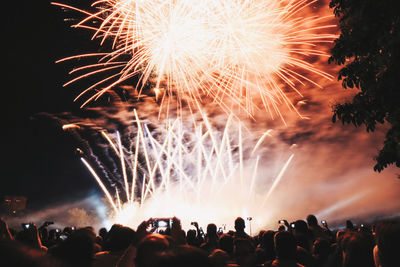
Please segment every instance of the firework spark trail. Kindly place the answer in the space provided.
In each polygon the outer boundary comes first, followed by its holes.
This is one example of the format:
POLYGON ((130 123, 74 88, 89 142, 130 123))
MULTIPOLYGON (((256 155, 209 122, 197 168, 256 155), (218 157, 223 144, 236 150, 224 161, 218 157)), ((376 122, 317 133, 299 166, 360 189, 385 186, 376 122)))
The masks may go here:
POLYGON ((162 103, 159 111, 170 108, 172 95, 176 96, 178 109, 184 101, 193 109, 198 109, 203 98, 208 96, 230 114, 235 106, 247 112, 250 116, 261 107, 272 115, 277 114, 282 118, 279 107, 283 103, 291 109, 296 110, 288 97, 284 94, 285 87, 289 87, 301 95, 295 86, 306 81, 318 86, 311 78, 299 73, 303 71, 330 79, 330 75, 318 69, 306 61, 305 57, 318 56, 325 56, 325 52, 317 50, 316 45, 326 42, 331 42, 335 36, 323 32, 335 25, 326 25, 327 17, 311 16, 303 17, 304 10, 318 0, 205 0, 201 1, 193 0, 103 0, 92 3, 98 11, 92 13, 59 3, 52 4, 82 12, 87 17, 73 27, 94 30, 93 39, 100 38, 103 45, 108 39, 112 41, 112 52, 101 54, 96 53, 74 56, 63 60, 83 57, 100 56, 98 63, 77 68, 73 72, 88 71, 68 82, 70 84, 84 78, 103 73, 109 75, 87 89, 80 96, 91 90, 97 90, 83 105, 99 97, 109 90, 135 76, 139 76, 139 82, 134 86, 141 92, 145 84, 152 83, 157 99, 161 95, 162 103), (109 70, 115 70, 116 74, 107 74, 109 70))
MULTIPOLYGON (((110 135, 104 131, 100 132, 110 145, 121 162, 121 179, 125 180, 121 185, 122 192, 127 195, 122 199, 116 187, 116 200, 112 198, 109 191, 94 170, 83 157, 82 160, 100 186, 114 210, 113 219, 117 222, 135 226, 148 217, 168 217, 176 215, 187 225, 194 219, 207 223, 211 215, 218 224, 232 222, 238 216, 256 215, 261 224, 268 220, 260 206, 261 200, 266 198, 265 193, 257 191, 259 175, 259 164, 262 154, 257 152, 257 148, 265 138, 265 134, 260 138, 253 149, 237 149, 242 145, 236 140, 244 141, 236 137, 243 128, 240 123, 236 123, 232 116, 228 119, 224 129, 218 130, 208 121, 207 117, 203 117, 203 123, 199 124, 192 133, 181 119, 167 121, 160 129, 164 129, 164 133, 155 137, 145 122, 140 120, 135 109, 137 136, 131 141, 135 144, 134 151, 130 152, 125 150, 122 146, 121 138, 119 133, 110 135), (125 182, 130 171, 133 176, 131 183, 125 182), (246 158, 246 167, 241 166, 242 158, 246 158), (254 159, 246 157, 250 154, 255 154, 254 159)), ((273 182, 267 196, 272 192, 280 181, 293 156, 292 154, 273 182)))

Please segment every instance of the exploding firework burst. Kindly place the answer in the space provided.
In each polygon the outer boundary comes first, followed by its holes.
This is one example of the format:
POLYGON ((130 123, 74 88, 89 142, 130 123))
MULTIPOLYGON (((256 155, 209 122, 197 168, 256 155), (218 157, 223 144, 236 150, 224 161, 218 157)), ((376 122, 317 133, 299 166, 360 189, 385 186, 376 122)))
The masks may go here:
MULTIPOLYGON (((324 56, 323 52, 316 48, 316 44, 331 42, 334 37, 332 34, 320 34, 323 30, 334 26, 325 24, 327 17, 305 15, 305 10, 318 0, 205 0, 201 1, 189 0, 102 0, 92 3, 97 12, 79 11, 84 13, 87 17, 74 26, 94 30, 93 38, 101 38, 101 43, 112 40, 112 52, 101 54, 89 54, 74 56, 63 60, 86 57, 100 57, 97 63, 76 68, 72 72, 85 72, 66 84, 70 84, 86 77, 104 74, 102 78, 84 91, 80 96, 92 90, 96 91, 84 104, 98 98, 106 92, 133 77, 138 77, 138 82, 134 84, 140 95, 144 85, 151 84, 157 99, 161 100, 160 112, 169 109, 176 99, 178 109, 185 103, 192 109, 199 109, 204 99, 210 99, 230 114, 235 106, 252 116, 260 107, 267 110, 272 115, 277 114, 282 117, 279 107, 284 102, 291 110, 296 110, 284 91, 290 88, 300 94, 295 86, 306 81, 319 86, 303 73, 306 72, 328 78, 332 77, 307 61, 307 57, 324 56)), ((76 10, 78 9, 58 3, 53 4, 76 10)))
MULTIPOLYGON (((248 131, 231 116, 222 130, 217 130, 205 116, 202 123, 195 125, 193 131, 180 119, 170 120, 156 130, 150 130, 148 124, 141 121, 135 111, 136 126, 137 132, 131 143, 132 150, 123 148, 120 134, 107 134, 104 130, 101 133, 119 160, 122 180, 119 186, 112 188, 103 181, 96 171, 85 157, 81 159, 96 180, 103 191, 113 211, 112 221, 122 223, 127 225, 136 226, 142 221, 151 217, 167 217, 178 216, 187 228, 194 219, 205 225, 212 218, 215 223, 230 225, 238 215, 245 217, 255 216, 254 227, 263 227, 269 218, 264 212, 270 196, 279 182, 294 155, 291 155, 271 182, 261 177, 258 168, 262 155, 258 149, 266 137, 270 135, 270 131, 265 132, 251 150, 247 146, 243 146, 243 131, 248 131), (262 186, 262 191, 260 187, 259 179, 262 179, 262 184, 269 184, 269 187, 262 186)), ((77 129, 70 124, 64 129, 77 129)))

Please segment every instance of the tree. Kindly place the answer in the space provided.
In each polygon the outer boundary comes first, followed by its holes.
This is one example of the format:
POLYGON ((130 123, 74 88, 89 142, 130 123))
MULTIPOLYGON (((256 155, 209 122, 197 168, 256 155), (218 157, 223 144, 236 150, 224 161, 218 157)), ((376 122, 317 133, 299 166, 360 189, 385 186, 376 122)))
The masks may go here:
POLYGON ((357 127, 365 124, 367 132, 374 131, 378 124, 388 123, 390 127, 386 135, 383 146, 376 158, 376 164, 373 169, 380 172, 390 164, 395 164, 400 168, 400 41, 400 11, 397 0, 331 0, 329 7, 334 9, 334 15, 339 18, 340 35, 334 42, 329 63, 333 62, 339 65, 344 65, 338 74, 338 80, 342 80, 342 87, 347 88, 355 88, 358 92, 350 102, 336 104, 333 108, 333 122, 340 120, 344 124, 352 124, 357 127))

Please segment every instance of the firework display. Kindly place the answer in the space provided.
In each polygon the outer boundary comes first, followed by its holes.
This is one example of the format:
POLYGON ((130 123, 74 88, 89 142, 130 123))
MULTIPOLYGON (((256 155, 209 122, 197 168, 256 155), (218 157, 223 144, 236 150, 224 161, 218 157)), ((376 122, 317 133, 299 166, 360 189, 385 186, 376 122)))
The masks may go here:
MULTIPOLYGON (((97 82, 82 92, 78 98, 89 91, 96 91, 84 103, 97 99, 109 90, 134 77, 138 80, 134 85, 140 95, 145 85, 150 84, 157 98, 161 99, 160 112, 174 108, 170 97, 175 96, 178 110, 185 104, 196 111, 205 100, 215 102, 229 114, 236 108, 244 111, 251 116, 260 108, 268 111, 272 117, 277 114, 282 117, 279 107, 282 103, 296 111, 290 99, 284 93, 290 89, 301 95, 296 86, 308 82, 316 86, 320 86, 302 73, 306 72, 327 78, 332 77, 307 61, 309 57, 326 55, 315 46, 333 40, 334 35, 323 33, 323 30, 335 26, 324 24, 328 17, 312 16, 304 16, 304 10, 317 1, 301 0, 259 0, 255 1, 243 0, 208 0, 204 1, 180 0, 175 1, 167 0, 105 0, 92 3, 97 11, 92 13, 81 10, 87 17, 73 27, 90 29, 94 31, 93 38, 101 38, 101 44, 108 43, 112 48, 111 52, 79 55, 60 60, 87 57, 99 57, 98 62, 75 69, 71 72, 85 72, 66 84, 70 84, 84 78, 104 73, 97 82)), ((55 4, 72 9, 62 4, 55 4)))
MULTIPOLYGON (((85 18, 73 26, 93 30, 93 39, 100 39, 100 44, 111 51, 71 56, 58 61, 95 58, 95 63, 77 67, 70 72, 76 76, 64 85, 70 85, 83 79, 96 77, 97 81, 81 92, 77 98, 86 97, 82 106, 121 86, 131 85, 137 97, 151 95, 158 104, 157 113, 170 114, 171 108, 178 111, 155 122, 158 130, 150 130, 148 124, 142 121, 136 110, 132 110, 136 132, 130 140, 129 149, 124 146, 120 134, 110 134, 104 130, 100 132, 118 159, 122 180, 119 186, 106 184, 88 158, 82 157, 82 161, 93 176, 104 193, 112 211, 110 217, 114 221, 134 226, 150 217, 166 217, 179 216, 186 225, 192 220, 206 223, 210 216, 219 224, 230 222, 237 216, 256 216, 260 228, 269 218, 263 211, 266 202, 281 180, 294 154, 288 155, 272 179, 260 183, 258 169, 263 162, 264 150, 258 151, 271 131, 266 131, 257 139, 247 132, 246 146, 243 140, 244 127, 237 114, 243 111, 247 119, 261 111, 264 116, 285 118, 281 110, 282 106, 301 115, 286 92, 294 92, 298 96, 302 96, 299 87, 307 83, 315 87, 321 87, 309 75, 329 80, 332 76, 310 63, 313 59, 326 55, 316 45, 331 42, 335 36, 324 31, 335 26, 326 23, 329 17, 314 15, 309 16, 306 12, 317 0, 207 0, 203 1, 185 0, 103 0, 94 2, 90 12, 59 3, 52 4, 83 13, 85 18), (213 124, 213 116, 203 109, 211 104, 217 104, 218 110, 214 112, 225 118, 225 126, 217 128, 213 124)), ((79 128, 76 124, 66 124, 64 130, 79 128)), ((136 105, 138 110, 145 109, 139 101, 136 105)))
POLYGON ((85 157, 80 158, 98 183, 113 210, 112 217, 117 221, 125 224, 136 225, 150 217, 169 217, 173 215, 182 218, 184 226, 189 227, 191 220, 206 223, 210 214, 219 225, 234 221, 235 217, 239 214, 246 217, 255 215, 260 225, 269 218, 263 211, 269 198, 295 154, 291 154, 276 175, 269 181, 259 175, 258 168, 262 154, 257 150, 263 142, 269 131, 263 135, 252 149, 243 146, 243 132, 247 131, 239 122, 235 122, 233 116, 229 117, 223 131, 216 130, 207 118, 192 131, 179 119, 169 121, 158 129, 163 129, 156 138, 146 123, 142 122, 134 109, 137 133, 126 147, 133 147, 135 151, 131 151, 122 145, 120 133, 109 134, 101 130, 101 134, 119 160, 122 179, 121 186, 107 188, 102 179, 85 157), (264 190, 255 190, 261 186, 264 190), (112 197, 113 192, 117 198, 112 197), (258 179, 262 179, 261 185, 258 179))

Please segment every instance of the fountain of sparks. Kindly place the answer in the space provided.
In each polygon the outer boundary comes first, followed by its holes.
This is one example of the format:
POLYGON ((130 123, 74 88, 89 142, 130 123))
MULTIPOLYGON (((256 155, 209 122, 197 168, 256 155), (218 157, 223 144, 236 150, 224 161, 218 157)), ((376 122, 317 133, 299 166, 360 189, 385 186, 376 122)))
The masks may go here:
POLYGON ((93 39, 100 38, 102 45, 111 43, 111 52, 76 55, 59 61, 94 57, 99 59, 96 63, 75 68, 70 72, 78 75, 64 85, 68 85, 87 77, 102 76, 99 80, 80 94, 78 98, 90 91, 95 92, 83 105, 99 97, 109 90, 133 78, 139 78, 134 85, 140 96, 145 84, 152 84, 156 98, 161 99, 160 113, 167 112, 175 101, 178 111, 184 101, 191 109, 196 110, 205 102, 214 101, 229 115, 235 106, 252 116, 260 108, 268 111, 272 117, 276 114, 283 119, 279 106, 283 104, 292 110, 297 111, 285 93, 288 88, 301 95, 296 85, 307 83, 321 87, 308 76, 315 75, 329 79, 333 77, 308 62, 308 58, 327 55, 316 47, 317 44, 330 43, 336 36, 325 32, 336 25, 326 24, 332 16, 322 16, 310 13, 311 7, 317 0, 154 0, 100 0, 93 3, 94 12, 86 11, 59 3, 52 3, 64 8, 81 12, 86 17, 73 27, 94 30, 93 39))
POLYGON ((157 130, 163 129, 163 134, 155 134, 149 128, 147 123, 141 121, 135 110, 136 126, 137 132, 133 142, 132 151, 128 151, 123 147, 120 134, 108 134, 103 130, 101 134, 109 144, 118 159, 122 172, 121 188, 108 188, 85 157, 80 158, 101 187, 112 210, 110 221, 132 226, 136 226, 144 220, 156 217, 169 217, 176 216, 181 219, 184 227, 189 227, 192 220, 204 225, 211 221, 219 225, 226 225, 232 228, 232 223, 237 216, 253 217, 253 228, 262 227, 269 219, 265 211, 270 195, 281 179, 294 154, 290 155, 273 181, 266 181, 259 170, 260 161, 263 155, 259 150, 265 138, 270 134, 270 130, 264 133, 251 150, 248 145, 244 146, 244 132, 249 131, 231 116, 221 131, 212 126, 209 120, 204 115, 202 123, 195 125, 193 129, 184 125, 183 119, 169 120, 157 130), (262 177, 262 185, 268 184, 269 187, 259 185, 262 177))

